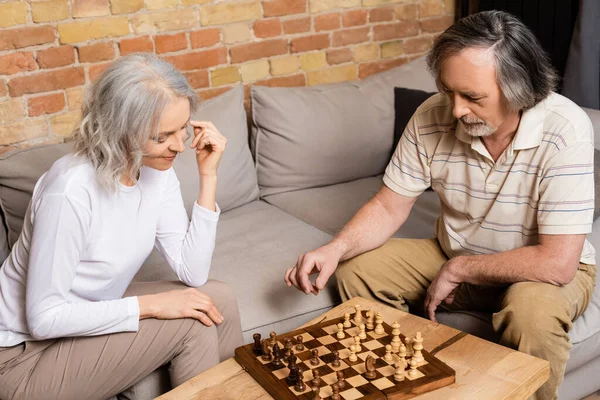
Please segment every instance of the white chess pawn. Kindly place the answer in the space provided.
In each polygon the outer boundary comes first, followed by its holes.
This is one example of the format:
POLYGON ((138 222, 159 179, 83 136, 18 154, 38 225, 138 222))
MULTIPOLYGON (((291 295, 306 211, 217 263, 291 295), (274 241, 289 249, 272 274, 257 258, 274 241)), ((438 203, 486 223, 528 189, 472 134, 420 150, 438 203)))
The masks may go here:
POLYGON ((375 314, 373 310, 371 309, 367 312, 367 316, 366 329, 370 331, 374 329, 374 316, 375 314))
POLYGON ((361 340, 359 336, 355 336, 354 339, 355 343, 354 344, 356 353, 361 352, 362 349, 360 340, 361 340))
POLYGON ((343 326, 345 328, 350 328, 352 326, 350 320, 350 313, 345 313, 344 317, 344 321, 343 326))
POLYGON ((400 348, 401 342, 399 335, 400 333, 400 325, 396 320, 392 325, 392 333, 393 337, 391 342, 392 350, 394 353, 398 352, 400 348))
POLYGON ((388 344, 388 345, 385 346, 386 353, 384 357, 384 360, 390 362, 394 361, 393 360, 392 353, 392 346, 388 344))
POLYGON ((356 325, 360 325, 364 320, 361 310, 361 306, 357 304, 357 305, 354 306, 355 310, 354 322, 356 325))
POLYGON ((413 355, 413 359, 415 359, 417 363, 420 363, 424 361, 424 358, 422 354, 423 344, 422 346, 423 339, 421 335, 421 332, 418 332, 413 340, 413 349, 414 353, 413 355))
POLYGON ((401 342, 400 347, 398 353, 398 355, 399 357, 404 359, 405 358, 407 354, 406 350, 406 346, 402 343, 401 342))
POLYGON ((354 344, 349 347, 350 355, 348 358, 348 360, 352 362, 356 362, 358 359, 357 355, 356 354, 357 352, 356 347, 354 344))
POLYGON ((375 334, 380 335, 385 333, 385 331, 383 327, 383 317, 381 313, 382 312, 377 312, 375 319, 376 326, 375 329, 375 334))
POLYGON ((405 377, 404 373, 405 367, 402 363, 398 363, 396 366, 396 367, 394 375, 394 380, 397 381, 402 381, 406 378, 405 377))
POLYGON ((337 339, 344 339, 345 336, 343 324, 342 323, 338 323, 337 326, 338 330, 337 335, 336 334, 337 339))
POLYGON ((417 362, 413 357, 410 362, 410 369, 408 373, 409 377, 414 378, 418 375, 417 366, 418 363, 417 362))
POLYGON ((367 338, 367 336, 365 330, 365 326, 364 324, 360 324, 359 327, 359 338, 362 340, 366 340, 367 338))

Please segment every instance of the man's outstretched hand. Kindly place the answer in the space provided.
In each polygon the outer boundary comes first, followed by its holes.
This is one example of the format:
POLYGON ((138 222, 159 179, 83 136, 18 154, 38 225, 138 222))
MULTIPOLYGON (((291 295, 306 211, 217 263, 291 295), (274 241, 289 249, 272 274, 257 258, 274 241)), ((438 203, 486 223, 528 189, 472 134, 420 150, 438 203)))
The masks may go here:
POLYGON ((316 295, 324 288, 327 282, 336 269, 338 265, 340 258, 339 252, 330 245, 327 245, 299 256, 296 265, 286 271, 284 279, 288 287, 295 286, 298 290, 302 291, 306 294, 312 293, 316 295), (314 285, 310 282, 309 275, 319 273, 314 285))
POLYGON ((424 304, 425 315, 432 321, 437 322, 435 316, 435 312, 438 306, 443 302, 447 304, 452 304, 457 288, 460 283, 451 271, 451 267, 455 265, 457 259, 451 259, 442 267, 428 288, 424 304))

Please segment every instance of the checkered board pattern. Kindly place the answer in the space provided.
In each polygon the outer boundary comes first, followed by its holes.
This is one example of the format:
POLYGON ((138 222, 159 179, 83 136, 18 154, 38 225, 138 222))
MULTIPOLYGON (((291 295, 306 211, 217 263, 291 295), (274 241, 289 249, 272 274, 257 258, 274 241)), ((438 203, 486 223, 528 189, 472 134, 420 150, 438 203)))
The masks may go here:
MULTIPOLYGON (((296 392, 293 387, 286 384, 286 377, 290 374, 286 362, 282 360, 282 365, 278 367, 274 366, 271 361, 264 361, 261 356, 256 356, 252 351, 253 343, 236 349, 235 359, 266 390, 276 399, 295 399, 312 400, 312 394, 309 381, 313 379, 313 371, 318 370, 320 378, 320 395, 322 399, 329 399, 333 392, 331 385, 337 381, 336 371, 342 371, 345 378, 345 387, 339 392, 343 400, 363 399, 367 400, 382 399, 407 399, 431 390, 454 383, 455 372, 426 351, 422 351, 425 361, 418 365, 416 377, 408 377, 409 366, 406 368, 404 381, 394 381, 395 363, 400 359, 393 353, 393 361, 384 361, 385 346, 392 343, 392 327, 383 323, 385 334, 377 335, 372 331, 366 330, 367 339, 361 340, 361 350, 357 353, 358 361, 352 362, 348 359, 350 355, 349 347, 354 343, 354 336, 358 336, 359 330, 351 317, 351 328, 344 328, 345 339, 337 339, 337 323, 343 323, 344 319, 339 318, 277 336, 276 341, 283 350, 286 338, 294 338, 294 353, 297 357, 297 364, 303 373, 306 389, 302 392, 296 392), (368 380, 362 375, 366 372, 365 361, 369 354, 374 358, 377 377, 372 380, 368 380), (310 363, 312 349, 318 350, 319 365, 314 365, 310 363), (334 349, 338 351, 341 365, 337 368, 332 366, 334 349), (304 350, 298 352, 295 339, 298 335, 303 337, 304 350)), ((404 344, 406 339, 401 333, 400 337, 404 344)))

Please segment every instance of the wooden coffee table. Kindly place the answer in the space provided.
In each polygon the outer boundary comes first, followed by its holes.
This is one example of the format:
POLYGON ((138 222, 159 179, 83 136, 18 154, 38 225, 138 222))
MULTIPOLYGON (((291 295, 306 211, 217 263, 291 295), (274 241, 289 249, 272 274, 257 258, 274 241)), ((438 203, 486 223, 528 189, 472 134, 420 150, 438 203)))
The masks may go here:
MULTIPOLYGON (((307 326, 342 316, 347 312, 354 312, 354 305, 360 304, 363 310, 371 309, 382 312, 385 321, 399 321, 402 327, 402 333, 413 336, 420 330, 424 338, 424 348, 456 371, 456 383, 421 396, 417 399, 524 399, 536 391, 549 377, 549 363, 544 360, 492 343, 441 324, 434 323, 423 318, 397 310, 379 303, 357 297, 346 302, 304 325, 307 326)), ((230 400, 269 400, 273 398, 233 359, 233 357, 200 374, 158 398, 160 400, 190 400, 195 399, 230 400)))

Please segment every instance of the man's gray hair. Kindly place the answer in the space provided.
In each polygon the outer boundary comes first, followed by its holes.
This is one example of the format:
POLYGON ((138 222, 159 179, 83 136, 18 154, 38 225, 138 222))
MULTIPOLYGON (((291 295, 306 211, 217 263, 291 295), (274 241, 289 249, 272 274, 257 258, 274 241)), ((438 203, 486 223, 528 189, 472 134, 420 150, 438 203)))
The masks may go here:
POLYGON ((76 154, 82 156, 91 162, 95 169, 98 183, 111 193, 117 190, 119 181, 124 174, 128 174, 135 182, 142 165, 143 147, 148 141, 158 136, 159 122, 165 107, 177 97, 188 99, 191 111, 195 111, 198 101, 198 97, 183 75, 169 63, 153 53, 135 53, 116 60, 86 91, 82 112, 81 124, 72 132, 76 154))
POLYGON ((430 51, 427 58, 428 67, 435 77, 439 89, 441 90, 440 77, 440 70, 442 62, 468 48, 477 48, 488 49, 492 52, 495 62, 497 82, 510 109, 515 111, 530 109, 544 99, 556 88, 558 77, 548 56, 533 33, 516 17, 506 12, 498 11, 487 11, 474 14, 459 20, 440 35, 435 41, 433 47, 430 51))

